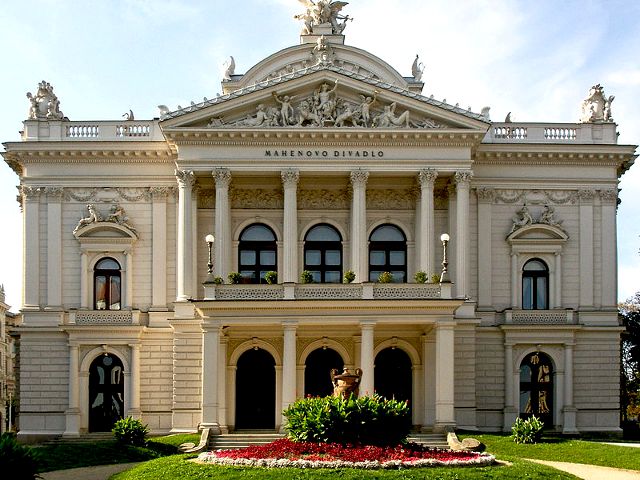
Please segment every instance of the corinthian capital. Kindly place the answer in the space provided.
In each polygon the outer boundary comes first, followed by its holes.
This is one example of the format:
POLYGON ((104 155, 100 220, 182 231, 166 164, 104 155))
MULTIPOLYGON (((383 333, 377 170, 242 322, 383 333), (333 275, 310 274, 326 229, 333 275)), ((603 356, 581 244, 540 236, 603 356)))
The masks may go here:
POLYGON ((361 169, 357 169, 359 170, 352 171, 350 175, 351 184, 355 187, 365 187, 369 176, 369 172, 361 169))
POLYGON ((489 202, 493 202, 496 197, 496 192, 494 188, 486 187, 478 187, 476 190, 476 194, 479 200, 485 203, 489 202))
POLYGON ((470 183, 470 182, 473 177, 473 172, 469 170, 464 170, 462 171, 457 171, 455 174, 455 179, 457 184, 466 184, 470 183))
POLYGON ((61 201, 64 195, 64 189, 61 187, 45 187, 45 192, 50 200, 61 201))
POLYGON ((187 170, 176 170, 174 172, 180 188, 192 187, 195 182, 195 176, 193 171, 187 170))
POLYGON ((600 197, 603 204, 613 205, 617 204, 618 198, 618 193, 617 189, 607 189, 605 190, 600 190, 600 197))
POLYGON ((421 169, 418 175, 418 181, 422 187, 428 186, 432 186, 438 176, 437 169, 432 168, 421 169))
POLYGON ((282 182, 284 187, 294 187, 298 184, 299 180, 299 171, 294 169, 288 169, 281 172, 281 176, 282 182))
POLYGON ((38 200, 43 189, 39 187, 20 185, 19 190, 21 195, 25 200, 30 201, 38 200))
POLYGON ((214 169, 212 174, 215 181, 216 187, 229 187, 231 180, 231 172, 226 168, 218 167, 214 169))

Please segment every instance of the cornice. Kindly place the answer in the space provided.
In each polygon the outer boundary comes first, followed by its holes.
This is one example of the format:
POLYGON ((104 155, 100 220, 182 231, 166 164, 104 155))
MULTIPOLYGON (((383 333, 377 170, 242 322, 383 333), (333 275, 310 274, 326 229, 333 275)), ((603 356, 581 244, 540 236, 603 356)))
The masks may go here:
POLYGON ((484 132, 479 130, 449 129, 417 130, 385 130, 367 131, 360 129, 322 129, 292 128, 243 130, 235 129, 172 128, 164 130, 166 137, 177 145, 271 146, 275 144, 278 146, 301 145, 334 147, 347 146, 405 146, 409 147, 436 146, 477 147, 484 137, 484 132))
POLYGON ((477 150, 475 157, 475 165, 520 165, 524 164, 528 165, 573 165, 577 166, 590 165, 613 166, 617 167, 633 159, 634 155, 632 151, 614 152, 607 148, 608 151, 594 150, 577 151, 574 149, 567 151, 548 151, 537 149, 534 151, 530 149, 523 151, 517 150, 483 151, 477 150))

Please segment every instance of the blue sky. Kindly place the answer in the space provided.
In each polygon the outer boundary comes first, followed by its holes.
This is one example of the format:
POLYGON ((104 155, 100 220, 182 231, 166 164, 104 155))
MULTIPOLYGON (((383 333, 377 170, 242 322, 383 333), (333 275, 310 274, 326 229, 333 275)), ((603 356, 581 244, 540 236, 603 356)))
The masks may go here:
MULTIPOLYGON (((113 120, 132 108, 138 120, 158 116, 157 105, 165 104, 173 108, 217 94, 225 60, 233 54, 240 74, 271 53, 298 43, 300 24, 291 17, 304 10, 297 0, 238 0, 234 2, 211 0, 90 0, 7 0, 0 10, 0 56, 2 60, 0 141, 16 141, 29 105, 25 93, 35 90, 40 79, 51 83, 61 102, 61 110, 72 120, 113 120)), ((510 110, 514 121, 574 122, 578 120, 580 104, 592 84, 602 83, 607 95, 616 95, 612 111, 620 132, 620 144, 640 143, 640 3, 636 0, 567 1, 399 0, 352 0, 344 11, 356 19, 345 30, 346 42, 380 56, 406 76, 417 53, 426 67, 423 79, 426 85, 423 93, 479 112, 484 105, 491 106, 492 119, 501 121, 510 110)), ((634 166, 623 178, 618 223, 619 247, 619 299, 627 298, 640 289, 640 212, 640 166, 634 166)), ((2 162, 0 169, 0 210, 4 233, 0 239, 0 283, 4 283, 9 303, 16 312, 21 304, 21 219, 16 197, 17 176, 2 162)))

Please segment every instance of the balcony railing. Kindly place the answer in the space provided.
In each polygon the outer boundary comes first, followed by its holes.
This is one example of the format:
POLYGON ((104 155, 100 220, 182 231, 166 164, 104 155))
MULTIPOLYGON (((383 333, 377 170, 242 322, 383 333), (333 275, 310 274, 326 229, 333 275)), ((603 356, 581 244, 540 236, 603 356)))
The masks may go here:
POLYGON ((139 311, 123 310, 78 310, 76 311, 70 311, 68 317, 68 324, 85 325, 139 325, 139 311))
POLYGON ((374 283, 352 284, 301 284, 287 283, 276 285, 221 285, 209 284, 205 285, 205 300, 229 300, 233 301, 262 300, 360 300, 373 299, 377 300, 412 299, 451 299, 451 284, 382 284, 374 283))
POLYGON ((571 124, 563 123, 559 124, 533 123, 493 123, 485 136, 483 143, 544 143, 567 144, 617 144, 616 123, 581 123, 571 124))
POLYGON ((562 310, 507 310, 505 313, 505 322, 508 324, 527 324, 531 325, 540 324, 546 325, 559 324, 574 324, 574 312, 570 309, 564 309, 562 310))
POLYGON ((24 130, 22 136, 23 141, 164 141, 164 137, 156 120, 130 121, 89 121, 85 122, 73 121, 49 121, 27 120, 24 124, 24 130))

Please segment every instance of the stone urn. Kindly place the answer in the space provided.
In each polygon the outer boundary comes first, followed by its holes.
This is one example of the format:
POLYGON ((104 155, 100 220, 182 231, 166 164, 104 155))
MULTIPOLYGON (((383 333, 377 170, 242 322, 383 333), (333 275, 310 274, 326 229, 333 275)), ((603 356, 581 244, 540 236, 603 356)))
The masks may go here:
POLYGON ((342 373, 339 373, 338 369, 331 369, 331 378, 334 388, 333 396, 348 399, 352 393, 357 397, 359 392, 359 386, 362 375, 362 371, 360 368, 356 368, 355 373, 352 373, 345 367, 342 373))

